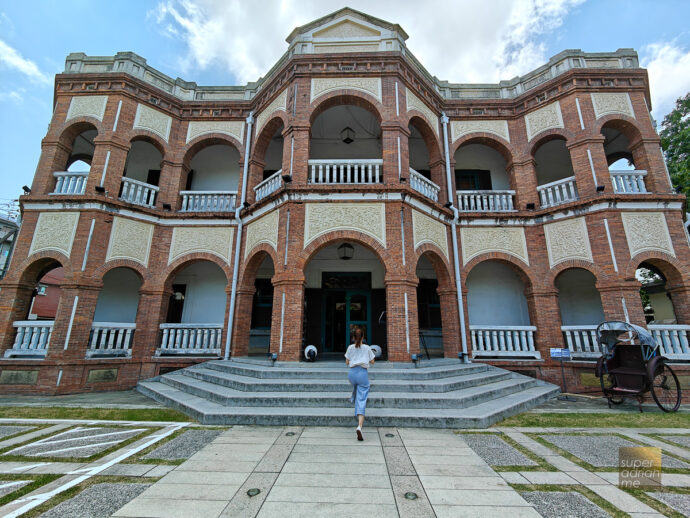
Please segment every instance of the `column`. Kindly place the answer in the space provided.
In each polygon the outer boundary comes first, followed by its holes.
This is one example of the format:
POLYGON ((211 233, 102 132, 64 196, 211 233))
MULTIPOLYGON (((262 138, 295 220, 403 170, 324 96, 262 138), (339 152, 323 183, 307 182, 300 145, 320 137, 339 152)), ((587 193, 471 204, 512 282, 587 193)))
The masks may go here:
POLYGON ((11 349, 14 342, 15 332, 13 325, 14 321, 26 320, 28 314, 31 301, 31 297, 35 284, 18 282, 12 283, 6 282, 2 282, 0 292, 0 357, 3 357, 6 350, 11 349))
POLYGON ((168 290, 162 287, 153 287, 140 289, 140 297, 136 321, 136 326, 132 348, 132 359, 141 361, 153 357, 160 344, 160 324, 166 322, 167 312, 172 290, 168 290))
POLYGON ((538 185, 534 158, 529 159, 521 162, 513 162, 509 165, 507 170, 510 178, 511 189, 516 191, 514 205, 517 210, 525 210, 527 204, 532 203, 535 208, 540 208, 540 203, 537 189, 538 185))
POLYGON ((397 123, 387 123, 381 124, 382 138, 383 178, 383 183, 387 185, 399 184, 399 177, 409 177, 409 153, 408 140, 410 133, 408 129, 401 126, 397 123))
POLYGON ((305 283, 304 279, 282 278, 277 274, 273 279, 274 292, 270 347, 270 352, 278 354, 278 361, 299 361, 303 336, 304 302, 304 289, 305 283))
POLYGON ((646 326, 646 322, 639 292, 640 286, 639 282, 635 281, 620 282, 597 286, 601 296, 605 319, 610 320, 628 321, 633 324, 646 326))
MULTIPOLYGON (((293 183, 297 185, 306 185, 310 174, 308 165, 310 144, 310 125, 293 125, 291 128, 291 136, 294 137, 294 151, 292 155, 292 169, 293 183)), ((284 146, 292 144, 284 139, 284 146)), ((283 165, 286 165, 284 157, 283 165)), ((289 169, 289 161, 287 165, 289 169)))
POLYGON ((440 303, 444 357, 449 358, 458 358, 458 352, 461 352, 461 342, 457 298, 457 293, 455 289, 449 288, 444 289, 438 288, 437 292, 439 296, 440 303))
POLYGON ((535 349, 540 352, 542 359, 548 362, 550 361, 550 353, 549 348, 555 347, 562 348, 565 346, 560 327, 561 325, 560 309, 558 301, 558 290, 536 290, 528 288, 525 293, 530 317, 531 325, 537 327, 535 339, 535 349))
POLYGON ((597 185, 603 185, 608 193, 612 193, 612 185, 605 156, 603 150, 603 136, 590 138, 567 144, 569 150, 577 187, 578 195, 580 199, 590 198, 596 195, 596 189, 597 185), (596 185, 592 172, 592 166, 593 164, 597 179, 596 185), (591 164, 589 157, 591 153, 592 159, 591 164))
POLYGON ((231 356, 236 357, 247 356, 250 336, 251 321, 253 305, 253 299, 255 291, 254 286, 248 287, 238 286, 236 290, 235 313, 233 323, 234 329, 228 331, 232 333, 231 348, 231 356))
POLYGON ((645 184, 648 192, 659 193, 669 193, 673 191, 666 172, 666 168, 663 157, 658 138, 654 139, 642 139, 634 143, 630 143, 630 149, 637 170, 646 170, 645 184))
POLYGON ((385 281, 386 294, 387 352, 389 361, 409 362, 412 354, 419 354, 419 337, 417 303, 416 289, 418 282, 416 278, 412 279, 400 276, 388 277, 385 281))
MULTIPOLYGON (((252 158, 248 162, 247 182, 246 195, 246 201, 250 204, 256 203, 255 190, 256 186, 263 181, 263 173, 265 166, 265 162, 252 158)), ((239 189, 243 189, 242 185, 239 189)), ((238 200, 239 203, 242 200, 238 200)))
POLYGON ((690 324, 690 286, 679 284, 681 285, 670 285, 667 281, 667 293, 670 295, 678 324, 682 325, 686 325, 690 324))

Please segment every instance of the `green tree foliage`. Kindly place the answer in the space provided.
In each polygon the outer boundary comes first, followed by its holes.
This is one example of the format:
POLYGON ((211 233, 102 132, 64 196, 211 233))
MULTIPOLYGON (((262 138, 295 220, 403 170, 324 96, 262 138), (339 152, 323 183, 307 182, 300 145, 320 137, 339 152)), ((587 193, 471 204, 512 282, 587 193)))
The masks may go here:
POLYGON ((660 134, 661 144, 672 181, 675 187, 688 196, 690 196, 690 92, 676 101, 676 108, 664 118, 660 134))

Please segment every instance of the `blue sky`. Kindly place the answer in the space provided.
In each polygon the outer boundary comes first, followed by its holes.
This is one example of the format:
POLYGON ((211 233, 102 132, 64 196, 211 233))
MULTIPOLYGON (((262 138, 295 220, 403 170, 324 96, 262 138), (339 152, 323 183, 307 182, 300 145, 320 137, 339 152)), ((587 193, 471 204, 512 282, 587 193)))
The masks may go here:
POLYGON ((494 82, 528 72, 567 47, 593 52, 610 51, 625 47, 636 48, 650 75, 654 115, 660 123, 678 97, 690 91, 690 1, 595 0, 474 0, 452 2, 431 0, 425 2, 396 0, 335 2, 328 0, 292 0, 252 2, 233 0, 98 1, 74 0, 23 2, 0 0, 0 150, 5 170, 0 176, 0 204, 21 194, 21 186, 31 184, 40 153, 40 146, 52 113, 54 75, 62 71, 67 53, 83 52, 89 55, 112 55, 119 51, 134 51, 164 73, 203 85, 247 83, 264 74, 286 49, 285 38, 293 28, 347 5, 402 26, 410 36, 407 45, 434 76, 454 82, 494 82))

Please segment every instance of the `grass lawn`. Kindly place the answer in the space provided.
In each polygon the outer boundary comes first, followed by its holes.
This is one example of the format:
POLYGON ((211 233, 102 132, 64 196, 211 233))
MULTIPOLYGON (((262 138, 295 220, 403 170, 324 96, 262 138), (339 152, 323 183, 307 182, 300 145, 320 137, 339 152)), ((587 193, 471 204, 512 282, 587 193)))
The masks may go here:
POLYGON ((595 427, 644 428, 690 428, 690 413, 631 413, 627 414, 579 413, 533 413, 527 412, 506 419, 493 425, 499 427, 513 426, 518 427, 580 427, 591 428, 595 427))
POLYGON ((189 422, 194 420, 182 413, 175 410, 164 408, 127 409, 111 408, 51 407, 0 407, 0 418, 23 419, 76 419, 130 421, 155 421, 178 422, 189 422))

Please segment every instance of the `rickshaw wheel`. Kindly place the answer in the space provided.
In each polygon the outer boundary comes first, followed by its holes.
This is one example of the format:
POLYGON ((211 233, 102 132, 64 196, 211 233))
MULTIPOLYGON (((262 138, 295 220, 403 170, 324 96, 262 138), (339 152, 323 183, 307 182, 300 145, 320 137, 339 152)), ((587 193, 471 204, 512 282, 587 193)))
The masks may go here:
POLYGON ((679 382, 671 367, 664 363, 656 372, 651 382, 651 390, 652 396, 659 408, 665 412, 673 412, 678 410, 681 402, 681 391, 679 382))
POLYGON ((616 386, 615 378, 613 375, 606 373, 602 373, 600 377, 600 383, 602 391, 604 395, 608 400, 610 404, 618 405, 623 403, 625 397, 621 396, 612 395, 611 392, 616 386))

